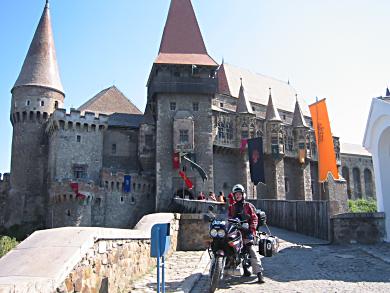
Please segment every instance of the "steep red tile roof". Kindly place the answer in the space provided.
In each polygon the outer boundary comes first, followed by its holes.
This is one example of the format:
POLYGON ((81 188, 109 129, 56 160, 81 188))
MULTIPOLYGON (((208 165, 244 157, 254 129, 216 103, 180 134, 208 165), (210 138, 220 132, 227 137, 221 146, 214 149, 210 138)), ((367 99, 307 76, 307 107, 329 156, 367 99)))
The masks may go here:
POLYGON ((158 56, 154 63, 187 64, 206 65, 215 66, 218 64, 208 55, 203 39, 194 11, 192 5, 191 0, 172 0, 170 7, 161 42, 158 56))
POLYGON ((88 111, 105 114, 109 115, 115 113, 138 114, 143 114, 123 93, 114 86, 112 86, 103 90, 96 95, 77 109, 80 111, 88 111))

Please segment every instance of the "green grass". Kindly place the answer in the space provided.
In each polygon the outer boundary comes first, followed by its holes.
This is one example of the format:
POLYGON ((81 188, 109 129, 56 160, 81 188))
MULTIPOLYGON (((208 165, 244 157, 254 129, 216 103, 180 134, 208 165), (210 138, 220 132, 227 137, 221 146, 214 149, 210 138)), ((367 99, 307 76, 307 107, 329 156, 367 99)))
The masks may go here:
POLYGON ((12 238, 8 236, 0 236, 0 257, 1 257, 7 253, 15 247, 19 242, 14 238, 12 238))
POLYGON ((359 213, 361 212, 366 213, 377 212, 376 200, 372 199, 367 200, 365 199, 360 199, 356 200, 348 200, 349 211, 353 213, 359 213))

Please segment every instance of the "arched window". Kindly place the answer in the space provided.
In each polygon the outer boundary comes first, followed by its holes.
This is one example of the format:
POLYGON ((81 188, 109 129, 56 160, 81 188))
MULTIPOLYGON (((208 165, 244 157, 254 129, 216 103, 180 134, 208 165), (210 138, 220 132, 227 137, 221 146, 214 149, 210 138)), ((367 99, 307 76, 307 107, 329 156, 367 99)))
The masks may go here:
POLYGON ((345 166, 343 167, 342 168, 342 174, 343 178, 347 181, 347 194, 349 199, 351 199, 351 189, 350 185, 349 168, 345 166))
POLYGON ((58 107, 58 101, 55 101, 54 108, 57 109, 58 107))
POLYGON ((373 190, 372 174, 370 170, 366 168, 364 171, 364 176, 365 192, 365 196, 366 198, 370 197, 374 197, 373 190))
POLYGON ((361 198, 362 196, 362 191, 360 177, 360 171, 357 167, 353 168, 353 172, 354 190, 354 194, 355 198, 361 198))

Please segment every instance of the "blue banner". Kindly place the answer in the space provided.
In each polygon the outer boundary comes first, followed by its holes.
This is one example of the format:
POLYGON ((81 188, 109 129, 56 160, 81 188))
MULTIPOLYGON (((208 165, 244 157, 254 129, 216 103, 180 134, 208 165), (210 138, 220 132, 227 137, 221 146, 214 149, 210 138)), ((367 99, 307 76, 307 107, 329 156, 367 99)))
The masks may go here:
POLYGON ((125 175, 124 178, 124 192, 129 193, 131 190, 131 176, 129 175, 125 175))

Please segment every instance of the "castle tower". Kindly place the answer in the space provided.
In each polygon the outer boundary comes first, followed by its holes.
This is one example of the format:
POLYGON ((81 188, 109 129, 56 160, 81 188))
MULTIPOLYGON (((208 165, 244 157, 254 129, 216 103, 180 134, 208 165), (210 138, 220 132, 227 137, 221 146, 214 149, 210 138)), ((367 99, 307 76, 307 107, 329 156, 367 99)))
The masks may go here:
MULTIPOLYGON (((245 90, 241 78, 241 84, 238 98, 236 111, 237 115, 237 123, 240 131, 241 139, 246 139, 255 137, 255 120, 256 118, 249 100, 245 94, 245 90)), ((256 188, 251 182, 248 156, 247 152, 240 152, 240 160, 243 167, 238 169, 244 172, 239 172, 238 176, 237 181, 244 185, 248 198, 254 198, 256 193, 256 188)))
POLYGON ((298 195, 298 198, 292 198, 290 199, 307 200, 312 200, 311 174, 310 163, 311 154, 310 143, 310 139, 309 128, 306 122, 302 112, 297 98, 296 100, 292 123, 295 140, 297 146, 297 160, 298 164, 294 162, 293 167, 298 180, 291 181, 292 189, 292 194, 298 195))
POLYGON ((272 97, 271 89, 270 87, 269 98, 266 113, 266 128, 267 144, 265 147, 266 156, 265 157, 265 178, 268 191, 266 196, 268 198, 281 200, 286 199, 285 186, 286 185, 285 178, 284 162, 283 158, 285 153, 284 146, 284 136, 282 126, 282 121, 278 111, 274 105, 272 97))
POLYGON ((169 206, 175 193, 179 190, 184 190, 183 181, 179 176, 177 170, 173 168, 172 160, 174 153, 186 153, 195 158, 197 163, 207 172, 208 180, 204 182, 196 172, 190 168, 186 169, 187 174, 194 183, 194 188, 190 191, 194 196, 198 191, 213 190, 214 186, 213 179, 213 151, 212 128, 212 100, 217 90, 217 80, 215 73, 218 65, 208 54, 196 18, 192 5, 190 0, 172 0, 163 34, 158 56, 153 65, 148 83, 148 99, 147 103, 156 121, 155 141, 156 149, 156 211, 169 211, 169 206))
POLYGON ((47 141, 44 133, 46 121, 52 112, 58 107, 62 107, 65 97, 59 73, 51 23, 48 0, 44 9, 20 73, 12 90, 12 100, 10 118, 13 128, 11 168, 11 186, 10 197, 12 201, 8 210, 10 213, 7 218, 6 226, 21 224, 28 229, 35 229, 43 226, 47 191, 46 181, 47 165, 47 141))

